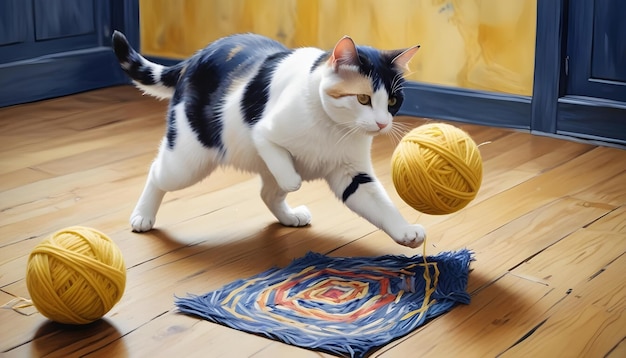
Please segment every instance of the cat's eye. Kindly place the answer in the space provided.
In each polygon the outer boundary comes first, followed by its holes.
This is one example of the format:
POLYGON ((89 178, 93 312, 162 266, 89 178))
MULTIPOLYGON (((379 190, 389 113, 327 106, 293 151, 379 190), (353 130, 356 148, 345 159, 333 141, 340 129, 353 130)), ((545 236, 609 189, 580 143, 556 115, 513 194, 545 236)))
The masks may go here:
POLYGON ((371 98, 369 95, 365 94, 358 94, 357 97, 358 102, 363 105, 371 105, 371 98))
POLYGON ((397 103, 397 98, 395 97, 390 97, 388 101, 388 105, 391 107, 395 106, 397 103))

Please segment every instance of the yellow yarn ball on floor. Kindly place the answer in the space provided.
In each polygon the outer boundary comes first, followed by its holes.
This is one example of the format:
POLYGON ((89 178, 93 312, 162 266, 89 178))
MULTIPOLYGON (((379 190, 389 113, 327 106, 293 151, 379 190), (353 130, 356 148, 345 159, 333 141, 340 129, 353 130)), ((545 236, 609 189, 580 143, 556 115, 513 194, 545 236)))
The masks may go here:
POLYGON ((28 258, 26 278, 26 284, 34 306, 43 315, 56 322, 67 324, 86 324, 101 319, 121 298, 125 289, 126 277, 126 269, 120 249, 108 236, 94 229, 83 227, 71 227, 56 232, 35 247, 28 258))
POLYGON ((450 214, 463 208, 476 197, 482 181, 482 159, 476 144, 466 132, 452 125, 441 123, 431 123, 417 127, 405 135, 395 150, 392 157, 392 177, 394 185, 400 197, 413 208, 423 213, 437 215, 450 214))

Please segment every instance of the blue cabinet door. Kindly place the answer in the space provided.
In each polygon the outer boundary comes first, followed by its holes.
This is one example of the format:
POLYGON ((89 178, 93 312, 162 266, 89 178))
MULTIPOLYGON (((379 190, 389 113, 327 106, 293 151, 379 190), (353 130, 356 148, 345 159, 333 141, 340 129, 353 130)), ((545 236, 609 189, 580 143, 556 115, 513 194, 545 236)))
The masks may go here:
POLYGON ((138 33, 138 0, 0 0, 0 106, 4 106, 74 93, 91 89, 124 83, 128 81, 120 70, 110 47, 110 37, 114 27, 127 31, 131 29, 131 40, 137 42, 132 35, 138 33))
POLYGON ((586 138, 606 140, 622 144, 626 142, 626 0, 569 0, 565 60, 565 84, 558 102, 558 111, 556 125, 557 133, 577 136, 586 138))
POLYGON ((566 66, 568 75, 567 94, 609 99, 619 101, 626 102, 626 1, 620 0, 572 0, 570 6, 570 11, 566 66))
POLYGON ((4 0, 0 2, 0 46, 8 45, 27 41, 29 34, 29 29, 33 29, 33 25, 31 19, 28 15, 30 7, 30 3, 26 1, 16 0, 4 0))

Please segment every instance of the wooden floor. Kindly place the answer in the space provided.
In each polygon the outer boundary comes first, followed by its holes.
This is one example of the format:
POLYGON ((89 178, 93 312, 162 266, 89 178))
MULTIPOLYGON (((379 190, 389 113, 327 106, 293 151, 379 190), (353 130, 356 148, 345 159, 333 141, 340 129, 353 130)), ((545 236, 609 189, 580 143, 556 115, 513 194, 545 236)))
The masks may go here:
MULTIPOLYGON (((51 323, 39 314, 22 315, 10 309, 0 309, 0 352, 8 357, 73 356, 106 357, 327 357, 331 355, 297 348, 176 313, 173 303, 174 295, 212 291, 233 280, 254 275, 276 265, 282 266, 310 251, 342 256, 421 253, 401 246, 340 204, 322 182, 307 183, 288 198, 292 204, 307 204, 313 213, 313 225, 305 228, 287 228, 277 225, 257 194, 260 187, 257 178, 224 169, 201 184, 167 195, 157 219, 157 230, 144 234, 130 233, 128 217, 144 183, 146 174, 163 132, 165 104, 144 96, 131 87, 117 87, 58 99, 0 109, 0 305, 16 297, 29 297, 24 280, 27 257, 34 246, 53 231, 71 225, 93 226, 109 234, 122 249, 128 269, 126 294, 104 319, 91 325, 72 329, 51 323)), ((423 223, 428 231, 428 254, 468 247, 476 252, 469 281, 472 303, 457 307, 415 331, 373 352, 373 357, 603 357, 626 357, 626 150, 594 146, 501 129, 456 124, 470 133, 477 143, 491 142, 480 147, 484 160, 484 181, 477 199, 459 213, 447 216, 429 216, 416 213, 395 195, 388 164, 395 143, 387 137, 376 138, 373 156, 377 174, 409 221, 423 223)), ((422 119, 400 118, 413 126, 423 123, 422 119)))

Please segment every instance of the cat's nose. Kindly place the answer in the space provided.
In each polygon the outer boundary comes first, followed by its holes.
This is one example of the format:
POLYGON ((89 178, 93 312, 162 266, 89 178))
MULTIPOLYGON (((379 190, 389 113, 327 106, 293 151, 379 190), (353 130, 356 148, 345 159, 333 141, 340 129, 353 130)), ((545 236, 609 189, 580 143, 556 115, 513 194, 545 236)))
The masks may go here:
POLYGON ((389 124, 385 123, 376 122, 376 123, 379 128, 380 129, 382 130, 383 129, 389 124))

